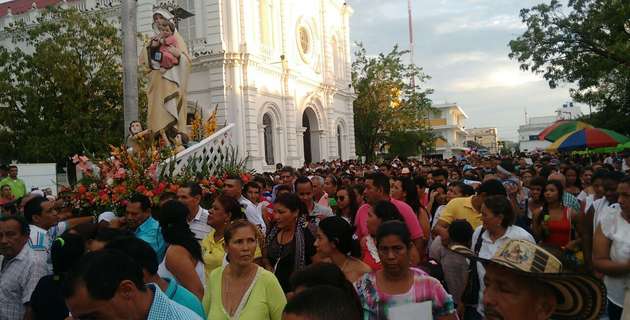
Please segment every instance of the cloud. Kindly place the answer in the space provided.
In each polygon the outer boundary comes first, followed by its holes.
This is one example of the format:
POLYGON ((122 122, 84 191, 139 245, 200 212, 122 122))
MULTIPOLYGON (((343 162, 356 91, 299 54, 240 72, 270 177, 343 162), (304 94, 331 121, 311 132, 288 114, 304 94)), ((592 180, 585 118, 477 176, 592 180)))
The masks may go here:
POLYGON ((498 15, 487 18, 479 19, 475 19, 472 17, 455 17, 434 26, 434 31, 439 35, 466 31, 468 32, 482 30, 519 30, 525 27, 519 18, 515 16, 505 15, 498 15))
POLYGON ((543 81, 543 79, 535 75, 521 71, 516 68, 506 67, 499 67, 493 70, 490 70, 486 73, 478 77, 474 77, 456 80, 452 82, 449 89, 453 91, 468 91, 491 88, 502 88, 506 87, 511 88, 520 86, 529 83, 543 81))
MULTIPOLYGON (((521 9, 538 4, 541 0, 413 0, 415 47, 415 62, 432 78, 425 86, 434 89, 433 103, 457 102, 469 116, 466 127, 486 126, 497 127, 501 138, 516 139, 518 126, 524 122, 524 109, 531 115, 553 115, 556 108, 569 99, 568 88, 550 89, 545 81, 537 76, 520 70, 517 62, 508 58, 509 48, 507 43, 525 30, 518 15, 521 9)), ((351 19, 351 40, 363 42, 369 54, 389 52, 396 43, 405 50, 408 46, 407 17, 407 0, 348 0, 355 12, 351 19)))

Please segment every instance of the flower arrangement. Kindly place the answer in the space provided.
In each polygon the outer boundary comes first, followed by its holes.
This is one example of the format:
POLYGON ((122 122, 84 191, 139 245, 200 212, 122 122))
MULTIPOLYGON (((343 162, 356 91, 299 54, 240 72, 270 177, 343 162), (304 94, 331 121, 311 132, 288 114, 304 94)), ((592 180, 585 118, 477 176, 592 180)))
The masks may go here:
POLYGON ((76 155, 71 158, 83 176, 71 189, 62 191, 61 195, 70 201, 74 206, 83 212, 96 215, 106 211, 111 211, 119 215, 123 214, 129 198, 135 193, 141 193, 148 197, 154 205, 158 204, 161 196, 166 192, 177 193, 180 186, 193 181, 199 182, 204 194, 214 194, 221 191, 227 177, 233 175, 239 175, 244 182, 248 182, 253 172, 245 167, 246 160, 240 159, 236 150, 230 148, 221 163, 211 163, 193 158, 179 173, 175 174, 173 168, 162 165, 175 155, 171 147, 159 147, 153 146, 146 150, 132 152, 125 147, 118 147, 110 146, 110 158, 92 162, 88 157, 76 155), (210 175, 211 164, 215 175, 210 175))
POLYGON ((191 124, 191 139, 195 141, 200 141, 212 135, 216 131, 217 127, 217 115, 218 105, 215 105, 214 109, 207 121, 204 123, 201 111, 199 109, 196 105, 195 108, 194 118, 191 124))

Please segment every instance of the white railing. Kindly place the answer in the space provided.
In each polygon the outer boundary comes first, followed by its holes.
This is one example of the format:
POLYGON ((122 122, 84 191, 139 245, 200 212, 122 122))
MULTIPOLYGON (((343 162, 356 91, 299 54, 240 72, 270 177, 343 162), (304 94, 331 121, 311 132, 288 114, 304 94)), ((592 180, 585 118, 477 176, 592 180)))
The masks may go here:
POLYGON ((198 143, 191 146, 177 154, 176 156, 164 162, 160 167, 164 170, 168 170, 174 166, 173 174, 178 174, 185 167, 194 161, 199 161, 199 163, 206 161, 209 166, 211 175, 214 174, 218 166, 225 158, 229 149, 232 145, 232 129, 236 126, 233 124, 229 124, 198 143))

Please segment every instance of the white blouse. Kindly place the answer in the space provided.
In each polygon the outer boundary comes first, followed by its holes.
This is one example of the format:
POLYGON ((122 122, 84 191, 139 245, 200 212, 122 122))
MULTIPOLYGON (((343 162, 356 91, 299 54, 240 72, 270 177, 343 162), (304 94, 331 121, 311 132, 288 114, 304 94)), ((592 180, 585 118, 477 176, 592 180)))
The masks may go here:
MULTIPOLYGON (((600 224, 603 234, 611 241, 610 252, 610 259, 615 262, 620 262, 624 263, 630 260, 630 223, 622 217, 619 204, 613 204, 603 211, 600 220, 600 224)), ((604 280, 607 290, 607 295, 609 300, 618 306, 623 308, 625 293, 626 288, 630 287, 630 273, 620 277, 615 277, 605 276, 604 280)))

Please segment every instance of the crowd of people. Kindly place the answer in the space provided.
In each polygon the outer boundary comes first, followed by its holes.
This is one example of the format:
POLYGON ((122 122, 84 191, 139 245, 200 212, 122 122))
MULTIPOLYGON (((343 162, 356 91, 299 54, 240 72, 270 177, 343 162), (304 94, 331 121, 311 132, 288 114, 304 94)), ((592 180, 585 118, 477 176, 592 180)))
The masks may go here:
POLYGON ((27 194, 14 169, 0 181, 2 208, 0 220, 0 320, 37 319, 277 319, 554 319, 620 319, 630 300, 630 154, 595 157, 561 157, 525 154, 510 156, 470 156, 450 159, 394 160, 376 165, 349 161, 321 162, 296 169, 278 164, 276 172, 256 174, 250 182, 238 176, 226 177, 222 191, 206 195, 195 181, 180 187, 176 193, 165 192, 157 205, 141 193, 130 197, 123 216, 108 212, 79 215, 66 201, 34 191, 27 194))

